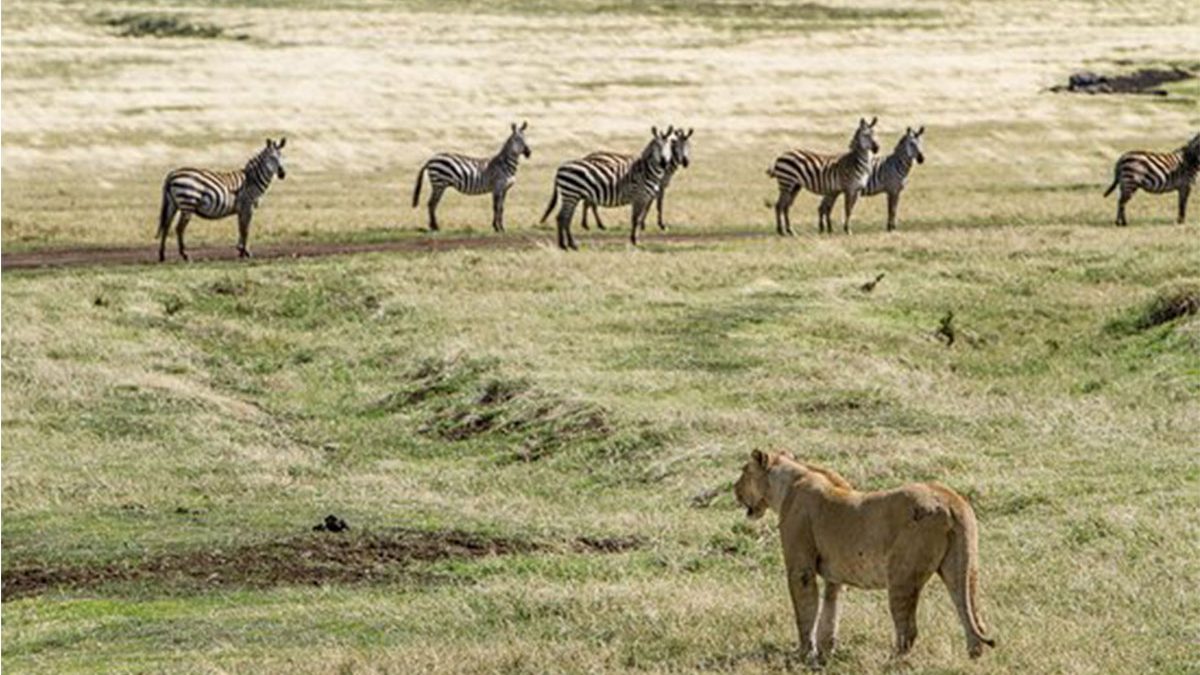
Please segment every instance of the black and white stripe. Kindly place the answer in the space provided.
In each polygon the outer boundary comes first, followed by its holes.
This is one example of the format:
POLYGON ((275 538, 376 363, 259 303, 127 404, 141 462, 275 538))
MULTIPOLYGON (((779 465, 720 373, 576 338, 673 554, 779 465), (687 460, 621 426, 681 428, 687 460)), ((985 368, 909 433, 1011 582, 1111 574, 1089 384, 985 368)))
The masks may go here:
MULTIPOLYGON (((888 199, 888 210, 887 231, 895 230, 898 206, 900 195, 906 185, 908 175, 911 171, 914 161, 919 164, 924 162, 922 143, 922 137, 925 130, 923 126, 915 131, 910 127, 902 137, 891 154, 885 158, 876 157, 872 162, 872 168, 862 195, 867 197, 886 192, 888 199)), ((827 221, 840 193, 832 193, 823 199, 819 208, 819 215, 827 221)))
POLYGON ((1127 225, 1125 206, 1138 189, 1157 194, 1178 191, 1178 224, 1185 223, 1187 203, 1200 166, 1200 134, 1197 134, 1184 146, 1173 152, 1159 153, 1144 151, 1133 151, 1123 154, 1116 163, 1113 182, 1103 195, 1107 197, 1120 185, 1120 191, 1116 221, 1119 226, 1127 225))
MULTIPOLYGON (((849 152, 839 155, 827 155, 800 149, 789 151, 778 157, 766 174, 778 181, 779 195, 775 208, 777 234, 795 235, 790 223, 790 207, 802 187, 820 195, 845 194, 845 209, 844 232, 850 233, 849 221, 854 205, 870 174, 872 161, 879 148, 874 138, 875 118, 869 123, 862 118, 849 146, 849 152)), ((832 232, 832 227, 828 214, 819 213, 819 232, 832 232)))
POLYGON ((631 161, 614 153, 604 153, 603 157, 585 158, 564 163, 557 170, 552 198, 540 221, 546 221, 561 197, 562 203, 557 219, 558 246, 563 249, 578 249, 569 227, 576 205, 581 202, 607 207, 631 205, 631 242, 637 245, 637 231, 643 226, 649 207, 658 194, 665 171, 671 160, 670 128, 660 135, 655 126, 652 130, 652 140, 647 144, 638 158, 631 161))
POLYGON ((164 180, 158 236, 160 240, 159 261, 165 260, 165 244, 172 220, 179 214, 176 230, 179 254, 184 260, 188 260, 184 240, 186 227, 193 213, 205 219, 221 219, 237 213, 239 218, 239 237, 237 247, 240 257, 250 257, 247 242, 253 211, 277 174, 281 180, 287 175, 282 162, 281 151, 287 141, 284 137, 277 143, 267 138, 265 148, 247 162, 243 171, 217 172, 204 169, 182 168, 170 172, 164 180))
MULTIPOLYGON (((663 204, 665 193, 670 184, 672 178, 679 168, 687 168, 690 163, 690 139, 695 129, 677 129, 671 141, 671 161, 664 173, 656 200, 658 227, 663 230, 667 229, 663 219, 663 204)), ((587 157, 605 161, 633 161, 632 156, 618 154, 605 151, 589 154, 587 157)), ((592 210, 598 229, 605 229, 600 217, 598 209, 595 205, 585 202, 582 217, 582 225, 584 229, 588 229, 588 209, 592 210)))
POLYGON ((436 216, 436 208, 447 188, 452 187, 465 195, 478 195, 490 192, 493 196, 493 230, 499 232, 504 230, 503 219, 504 204, 507 192, 514 184, 520 156, 531 157, 531 150, 524 138, 524 132, 529 123, 523 122, 519 127, 513 123, 511 132, 498 154, 489 158, 480 158, 451 153, 440 153, 428 160, 419 171, 414 191, 412 204, 415 209, 418 205, 424 175, 428 173, 431 186, 431 195, 428 203, 429 229, 434 232, 439 229, 436 216))

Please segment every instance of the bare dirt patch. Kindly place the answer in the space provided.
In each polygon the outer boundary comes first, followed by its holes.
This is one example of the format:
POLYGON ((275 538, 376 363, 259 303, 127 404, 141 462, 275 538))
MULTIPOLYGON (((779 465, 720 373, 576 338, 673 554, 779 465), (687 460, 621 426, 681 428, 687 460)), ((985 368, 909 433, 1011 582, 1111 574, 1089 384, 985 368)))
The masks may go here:
MULTIPOLYGON (((453 579, 414 570, 414 564, 453 559, 463 560, 564 550, 563 544, 455 530, 431 531, 402 528, 357 534, 317 532, 275 541, 228 548, 214 548, 184 553, 165 554, 134 561, 93 565, 26 564, 3 570, 2 597, 3 602, 38 595, 52 589, 95 589, 109 584, 141 583, 187 590, 233 587, 265 588, 274 586, 379 583, 413 580, 423 583, 449 582, 453 579)), ((642 547, 644 541, 632 536, 580 537, 566 543, 564 549, 585 554, 619 553, 642 547)))
POLYGON ((454 558, 465 559, 533 552, 543 547, 533 542, 460 531, 428 531, 399 529, 381 533, 369 533, 353 536, 314 534, 226 549, 213 548, 181 554, 165 554, 134 562, 74 566, 28 565, 5 570, 3 576, 3 602, 38 594, 53 588, 93 588, 113 583, 150 583, 184 587, 267 587, 281 585, 312 585, 380 582, 413 576, 407 570, 412 564, 454 558))

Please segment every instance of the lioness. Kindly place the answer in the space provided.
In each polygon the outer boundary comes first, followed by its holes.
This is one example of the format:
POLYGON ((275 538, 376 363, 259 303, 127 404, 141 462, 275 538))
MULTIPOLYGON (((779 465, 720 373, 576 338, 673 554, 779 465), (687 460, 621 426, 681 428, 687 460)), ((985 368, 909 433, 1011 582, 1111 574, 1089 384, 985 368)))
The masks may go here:
POLYGON ((887 588, 896 636, 895 652, 902 655, 910 650, 917 636, 916 610, 921 589, 936 570, 949 590, 966 634, 968 652, 973 659, 982 654, 984 645, 994 646, 978 613, 976 520, 970 504, 953 490, 936 483, 911 484, 891 490, 863 493, 856 490, 836 472, 798 461, 788 453, 765 453, 755 449, 735 486, 736 497, 751 519, 760 518, 769 507, 778 514, 788 581, 803 655, 822 663, 834 649, 838 622, 838 597, 843 584, 870 589, 887 588), (816 575, 826 579, 822 603, 818 596, 816 575))

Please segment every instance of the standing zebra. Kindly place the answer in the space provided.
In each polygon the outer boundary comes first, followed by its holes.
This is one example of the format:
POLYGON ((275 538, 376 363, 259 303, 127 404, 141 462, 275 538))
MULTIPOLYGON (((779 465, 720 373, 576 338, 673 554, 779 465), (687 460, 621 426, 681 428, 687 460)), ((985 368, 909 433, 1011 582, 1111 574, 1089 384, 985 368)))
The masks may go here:
POLYGON ((510 134, 498 154, 490 158, 478 158, 452 153, 440 153, 435 155, 424 164, 418 174, 413 196, 413 209, 418 206, 424 176, 427 171, 431 185, 431 195, 428 203, 429 229, 434 232, 439 229, 436 216, 436 209, 447 187, 451 186, 465 195, 477 195, 491 192, 493 197, 493 217, 492 226, 495 232, 504 232, 503 218, 504 204, 507 192, 514 185, 519 156, 531 157, 532 152, 523 135, 528 123, 523 122, 519 127, 514 123, 510 134))
MULTIPOLYGON (((871 170, 871 163, 879 148, 874 136, 874 127, 877 122, 875 118, 869 123, 862 118, 849 144, 849 152, 841 155, 824 155, 800 149, 788 151, 776 159, 773 167, 767 170, 767 175, 778 180, 779 196, 775 206, 776 226, 778 235, 794 235, 790 222, 789 209, 802 187, 820 195, 845 194, 845 209, 844 232, 850 233, 850 218, 859 194, 865 187, 871 170)), ((819 214, 819 232, 832 232, 832 226, 828 214, 819 214)))
POLYGON ((1127 226, 1125 211, 1126 204, 1139 188, 1154 194, 1159 194, 1172 191, 1178 191, 1178 224, 1184 224, 1190 191, 1200 168, 1200 134, 1196 134, 1185 146, 1169 153, 1159 153, 1144 151, 1133 151, 1123 154, 1116 163, 1113 182, 1104 194, 1105 198, 1120 185, 1120 191, 1116 221, 1117 226, 1127 226))
MULTIPOLYGON (((894 152, 885 159, 877 156, 872 162, 872 169, 862 196, 873 196, 886 191, 888 199, 888 210, 887 231, 895 230, 897 209, 901 192, 905 188, 908 175, 912 168, 914 160, 919 164, 924 162, 922 147, 922 136, 925 130, 923 126, 914 132, 910 126, 895 147, 894 152)), ((827 222, 838 197, 838 192, 824 196, 819 208, 820 217, 827 222)))
POLYGON ((561 195, 562 205, 557 217, 557 239, 559 247, 565 250, 578 248, 570 229, 570 223, 576 206, 580 201, 607 207, 631 205, 631 242, 636 246, 638 229, 643 226, 648 209, 658 193, 665 171, 671 160, 671 145, 669 140, 674 128, 669 128, 661 135, 654 126, 651 139, 637 159, 631 162, 615 161, 605 158, 572 160, 561 165, 556 172, 554 190, 551 201, 541 219, 543 223, 554 209, 561 195))
MULTIPOLYGON (((671 161, 666 170, 660 186, 656 200, 657 212, 657 223, 660 229, 666 229, 663 219, 663 202, 666 190, 674 174, 680 167, 687 168, 690 163, 690 138, 695 130, 689 128, 686 132, 682 129, 675 130, 675 134, 671 141, 671 161)), ((582 224, 584 229, 588 229, 588 208, 590 207, 595 218, 597 226, 601 230, 605 229, 595 204, 585 202, 583 212, 582 224)), ((595 158, 616 161, 624 160, 633 161, 633 157, 626 155, 620 155, 602 151, 588 155, 589 159, 595 158)))
POLYGON ((179 254, 185 261, 189 260, 185 247, 185 230, 193 213, 205 219, 222 219, 237 212, 239 235, 237 249, 240 257, 250 257, 247 241, 253 212, 275 176, 284 179, 286 175, 281 153, 287 139, 282 137, 278 143, 268 138, 264 148, 247 162, 242 171, 216 172, 204 169, 182 168, 170 172, 164 180, 158 236, 160 241, 159 262, 165 261, 165 246, 171 223, 178 212, 179 218, 176 227, 179 254))

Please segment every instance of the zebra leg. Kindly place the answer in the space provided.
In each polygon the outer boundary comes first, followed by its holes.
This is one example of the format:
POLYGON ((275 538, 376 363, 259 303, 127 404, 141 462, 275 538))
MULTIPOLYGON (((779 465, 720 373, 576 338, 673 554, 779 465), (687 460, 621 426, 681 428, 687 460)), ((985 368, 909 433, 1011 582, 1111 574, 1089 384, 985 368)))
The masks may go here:
POLYGON ((598 205, 592 203, 591 207, 596 223, 597 228, 600 230, 607 230, 603 223, 600 216, 598 209, 598 205))
POLYGON ((588 222, 588 215, 589 205, 595 212, 595 206, 588 203, 584 201, 582 212, 582 228, 585 230, 590 230, 588 222))
POLYGON ((187 211, 181 211, 178 222, 176 226, 176 230, 179 256, 185 261, 190 261, 189 257, 186 252, 185 241, 185 231, 192 214, 187 211))
POLYGON ((436 216, 436 210, 446 188, 446 185, 431 182, 431 196, 428 204, 429 226, 429 231, 438 231, 439 228, 436 216))
POLYGON ((1178 224, 1182 225, 1185 223, 1186 217, 1187 205, 1190 194, 1190 186, 1184 185, 1179 189, 1178 202, 1178 224))
POLYGON ((887 192, 887 199, 888 210, 887 231, 894 231, 896 227, 896 217, 900 195, 900 192, 887 192))
POLYGON ((171 223, 177 213, 177 209, 172 203, 164 203, 162 212, 160 218, 160 224, 158 232, 160 243, 158 254, 159 262, 165 262, 165 251, 166 241, 168 237, 171 223))
POLYGON ((851 190, 845 193, 844 209, 845 213, 843 228, 845 234, 851 234, 850 221, 853 209, 858 198, 859 192, 851 190))
POLYGON ((238 230, 239 234, 237 248, 240 258, 252 257, 247 245, 253 210, 247 206, 238 212, 238 230))
POLYGON ((503 221, 503 213, 505 197, 505 192, 502 190, 493 191, 493 221, 492 225, 495 232, 504 232, 503 221))
POLYGON ((636 246, 638 243, 638 234, 639 228, 644 219, 650 203, 639 200, 634 200, 631 205, 631 235, 630 240, 632 245, 636 246))
POLYGON ((660 229, 665 231, 667 229, 663 219, 663 203, 665 195, 665 190, 661 189, 660 190, 657 195, 656 201, 657 219, 657 224, 660 229))
POLYGON ((831 232, 831 213, 836 203, 838 196, 838 192, 833 194, 823 196, 822 200, 819 206, 819 220, 818 224, 820 233, 827 230, 831 232))
POLYGON ((570 224, 577 202, 568 197, 564 197, 557 219, 557 239, 559 248, 563 250, 577 250, 578 248, 570 231, 570 224))
POLYGON ((1116 226, 1127 226, 1126 211, 1126 205, 1135 192, 1136 188, 1128 189, 1122 186, 1118 202, 1118 208, 1116 220, 1116 226))
POLYGON ((790 209, 799 191, 799 187, 795 187, 789 191, 784 199, 782 206, 782 212, 784 228, 784 233, 789 236, 796 236, 790 222, 790 209))

